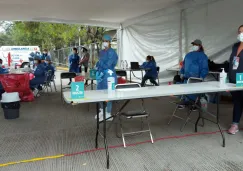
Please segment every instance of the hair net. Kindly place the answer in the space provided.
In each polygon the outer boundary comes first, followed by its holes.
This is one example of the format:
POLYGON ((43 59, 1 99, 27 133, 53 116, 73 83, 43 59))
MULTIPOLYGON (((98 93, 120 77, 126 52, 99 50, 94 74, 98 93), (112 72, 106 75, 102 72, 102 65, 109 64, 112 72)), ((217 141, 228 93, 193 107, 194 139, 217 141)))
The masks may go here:
POLYGON ((110 35, 105 35, 104 34, 103 39, 107 41, 111 41, 112 39, 110 35))

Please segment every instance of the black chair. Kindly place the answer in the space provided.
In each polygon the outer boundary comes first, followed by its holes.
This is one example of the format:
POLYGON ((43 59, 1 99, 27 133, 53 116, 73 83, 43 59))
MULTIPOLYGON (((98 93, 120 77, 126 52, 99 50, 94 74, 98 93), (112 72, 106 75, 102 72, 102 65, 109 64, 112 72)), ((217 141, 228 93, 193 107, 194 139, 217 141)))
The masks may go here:
POLYGON ((62 73, 60 74, 61 86, 61 100, 63 100, 63 90, 68 89, 72 88, 70 87, 72 86, 67 86, 63 87, 63 83, 62 80, 65 79, 72 79, 76 77, 76 73, 68 72, 64 72, 66 73, 62 73))
MULTIPOLYGON (((123 112, 122 111, 125 107, 130 101, 131 100, 126 101, 122 108, 118 111, 119 112, 115 115, 119 117, 119 122, 121 133, 122 138, 124 147, 126 147, 125 136, 130 135, 138 134, 140 133, 149 132, 149 133, 151 140, 152 144, 153 142, 153 138, 150 127, 149 118, 149 114, 150 113, 146 112, 144 105, 144 100, 142 99, 140 99, 142 103, 141 104, 141 108, 142 110, 131 111, 123 112), (141 119, 141 129, 140 131, 130 132, 124 132, 123 127, 123 119, 141 119), (144 124, 143 119, 146 119, 148 127, 148 129, 144 129, 144 124)), ((133 84, 120 84, 116 85, 116 90, 127 89, 141 88, 140 84, 135 83, 133 84)))
POLYGON ((53 74, 52 76, 52 71, 50 70, 46 72, 45 75, 45 81, 43 85, 43 89, 47 91, 48 93, 49 91, 48 89, 49 87, 52 93, 51 81, 52 81, 53 74))
MULTIPOLYGON (((195 101, 189 100, 187 105, 186 103, 186 108, 184 108, 188 110, 186 118, 183 118, 177 115, 176 114, 179 108, 179 107, 184 100, 185 99, 183 98, 187 96, 182 96, 181 97, 179 102, 172 102, 176 104, 176 107, 168 123, 169 126, 172 121, 174 117, 179 118, 177 119, 185 120, 185 121, 181 127, 180 131, 182 132, 184 128, 187 124, 191 120, 190 117, 193 111, 193 107, 194 109, 200 101, 199 97, 201 96, 199 96, 195 101)), ((188 79, 187 84, 198 83, 203 82, 203 80, 199 78, 196 78, 192 77, 188 79)), ((200 110, 199 111, 200 113, 200 110)))

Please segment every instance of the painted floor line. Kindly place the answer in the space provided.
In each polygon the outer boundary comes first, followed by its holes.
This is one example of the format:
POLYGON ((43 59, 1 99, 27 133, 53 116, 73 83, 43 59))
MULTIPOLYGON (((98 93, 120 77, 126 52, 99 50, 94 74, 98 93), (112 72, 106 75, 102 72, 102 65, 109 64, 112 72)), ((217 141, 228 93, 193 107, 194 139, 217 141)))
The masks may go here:
MULTIPOLYGON (((41 161, 51 159, 56 159, 64 157, 68 157, 90 153, 98 151, 105 150, 105 148, 100 148, 96 149, 96 148, 94 149, 86 150, 79 152, 68 154, 63 154, 54 156, 50 156, 39 158, 34 158, 32 159, 19 161, 15 162, 11 162, 0 164, 0 167, 4 167, 8 166, 13 165, 24 163, 27 163, 41 161)), ((220 133, 220 131, 217 131, 213 132, 204 132, 189 134, 182 135, 180 136, 171 136, 163 137, 155 139, 154 138, 154 142, 156 142, 171 139, 182 139, 184 138, 197 136, 204 135, 211 135, 215 134, 220 133)), ((131 144, 127 144, 128 148, 130 146, 135 146, 148 143, 152 143, 151 142, 150 140, 147 141, 139 142, 131 144)), ((111 146, 107 147, 110 149, 122 148, 123 146, 123 144, 119 145, 111 146)), ((226 132, 228 130, 223 130, 223 132, 226 132)))

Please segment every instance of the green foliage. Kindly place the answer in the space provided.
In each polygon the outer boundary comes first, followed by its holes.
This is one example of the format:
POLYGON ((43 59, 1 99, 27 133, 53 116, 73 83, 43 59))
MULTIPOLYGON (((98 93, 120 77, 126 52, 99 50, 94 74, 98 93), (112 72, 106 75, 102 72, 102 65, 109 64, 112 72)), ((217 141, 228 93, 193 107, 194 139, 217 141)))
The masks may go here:
POLYGON ((5 45, 36 45, 42 48, 53 49, 59 49, 65 47, 78 45, 79 41, 79 36, 80 38, 81 44, 100 43, 102 40, 103 35, 106 29, 99 27, 83 26, 79 25, 59 24, 55 23, 35 22, 23 22, 17 21, 19 22, 0 22, 0 27, 5 31, 0 34, 0 46, 5 45))

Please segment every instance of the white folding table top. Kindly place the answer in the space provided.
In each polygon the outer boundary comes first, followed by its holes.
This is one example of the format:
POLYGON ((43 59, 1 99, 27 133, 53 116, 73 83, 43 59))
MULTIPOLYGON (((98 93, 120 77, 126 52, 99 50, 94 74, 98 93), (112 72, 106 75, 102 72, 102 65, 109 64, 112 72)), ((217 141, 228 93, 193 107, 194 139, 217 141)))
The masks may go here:
POLYGON ((165 96, 180 95, 190 94, 211 93, 217 92, 234 91, 242 91, 243 89, 243 88, 236 87, 235 84, 226 84, 222 87, 219 82, 214 81, 212 82, 193 83, 191 84, 183 84, 169 85, 161 86, 145 87, 141 88, 125 89, 121 89, 110 92, 106 90, 101 90, 85 91, 85 97, 84 99, 72 100, 71 97, 71 93, 70 91, 64 92, 63 93, 64 100, 68 103, 90 103, 94 102, 113 101, 121 100, 136 99, 144 98, 159 97, 165 96))

